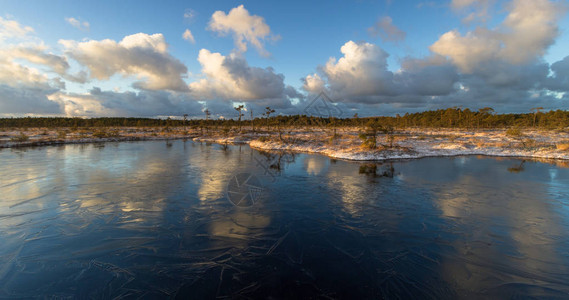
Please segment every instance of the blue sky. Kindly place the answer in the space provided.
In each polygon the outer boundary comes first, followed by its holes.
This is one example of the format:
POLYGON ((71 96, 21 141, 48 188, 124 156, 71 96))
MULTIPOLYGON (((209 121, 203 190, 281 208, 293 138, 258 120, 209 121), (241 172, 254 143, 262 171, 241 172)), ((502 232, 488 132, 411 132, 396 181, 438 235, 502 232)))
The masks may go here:
POLYGON ((385 115, 456 106, 475 108, 490 106, 501 112, 524 112, 537 105, 552 109, 566 109, 569 98, 569 19, 567 15, 568 1, 530 0, 358 1, 167 1, 4 1, 0 9, 0 47, 5 56, 0 69, 0 115, 131 116, 155 116, 176 115, 182 110, 198 117, 207 106, 221 115, 228 114, 235 103, 244 103, 257 112, 269 104, 284 114, 298 113, 322 89, 348 114, 385 115), (193 41, 181 37, 187 29, 192 33, 193 41))

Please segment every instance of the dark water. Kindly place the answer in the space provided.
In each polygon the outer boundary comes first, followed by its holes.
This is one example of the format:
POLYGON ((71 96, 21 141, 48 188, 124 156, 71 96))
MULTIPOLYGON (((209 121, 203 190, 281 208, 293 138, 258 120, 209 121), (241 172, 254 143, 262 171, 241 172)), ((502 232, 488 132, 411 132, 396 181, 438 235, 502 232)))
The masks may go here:
POLYGON ((397 299, 496 298, 569 298, 569 169, 551 164, 518 160, 469 157, 433 158, 374 165, 332 160, 321 155, 262 154, 247 147, 231 146, 224 150, 222 146, 175 141, 66 146, 0 151, 0 298, 297 298, 397 299), (254 185, 239 207, 232 204, 238 194, 233 180, 243 180, 245 172, 254 185))

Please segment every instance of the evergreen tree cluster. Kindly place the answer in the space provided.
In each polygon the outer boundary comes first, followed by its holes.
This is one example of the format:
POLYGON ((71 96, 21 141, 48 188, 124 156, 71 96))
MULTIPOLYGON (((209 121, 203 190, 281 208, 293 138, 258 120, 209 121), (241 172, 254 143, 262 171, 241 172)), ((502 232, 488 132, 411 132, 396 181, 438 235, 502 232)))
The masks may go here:
POLYGON ((276 116, 272 117, 256 118, 252 121, 243 119, 239 120, 227 119, 196 119, 188 120, 184 119, 126 118, 121 117, 97 118, 38 117, 10 118, 0 118, 0 128, 56 128, 63 127, 74 128, 97 127, 175 127, 184 126, 195 128, 251 126, 260 127, 297 127, 301 126, 316 127, 361 127, 374 121, 386 127, 403 128, 417 127, 422 128, 497 128, 520 127, 533 127, 551 129, 569 127, 569 111, 557 110, 543 112, 538 109, 531 113, 519 114, 496 114, 492 108, 487 107, 474 112, 469 109, 449 108, 395 116, 387 116, 360 118, 355 115, 351 118, 325 118, 302 115, 276 116))

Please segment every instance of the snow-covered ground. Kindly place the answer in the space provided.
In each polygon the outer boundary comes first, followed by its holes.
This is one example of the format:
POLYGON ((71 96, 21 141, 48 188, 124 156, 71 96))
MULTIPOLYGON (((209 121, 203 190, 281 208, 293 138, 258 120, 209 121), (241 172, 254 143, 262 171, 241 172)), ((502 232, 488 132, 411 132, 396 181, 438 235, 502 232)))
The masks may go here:
POLYGON ((108 128, 103 130, 106 136, 99 131, 82 129, 76 130, 64 129, 52 130, 40 129, 0 131, 0 148, 71 143, 87 143, 94 142, 191 138, 196 141, 224 144, 248 143, 253 148, 265 150, 282 150, 323 154, 333 158, 364 161, 369 160, 402 159, 417 158, 433 156, 480 155, 556 159, 569 160, 569 131, 557 130, 542 131, 524 129, 518 134, 509 134, 503 129, 481 130, 421 129, 409 129, 397 131, 391 136, 393 142, 390 146, 389 136, 382 134, 377 135, 377 149, 372 150, 361 148, 362 142, 358 136, 359 130, 350 128, 337 129, 337 138, 332 139, 332 131, 318 128, 287 129, 280 135, 274 132, 223 133, 212 130, 207 134, 201 131, 183 128, 172 128, 166 131, 161 128, 108 128), (28 141, 18 140, 22 134, 28 137, 28 141))
POLYGON ((0 148, 24 147, 29 146, 42 146, 66 144, 92 143, 105 142, 129 141, 148 140, 160 140, 175 139, 192 138, 200 134, 196 131, 192 132, 185 130, 185 128, 172 128, 165 130, 162 128, 136 128, 122 127, 120 128, 75 129, 67 128, 52 129, 42 128, 0 130, 0 148))
POLYGON ((323 132, 297 132, 281 140, 274 138, 268 141, 252 140, 250 146, 257 149, 298 151, 323 154, 334 158, 352 160, 376 160, 418 158, 436 156, 479 155, 557 159, 569 159, 569 133, 562 131, 525 131, 522 135, 512 136, 506 134, 506 130, 497 129, 493 130, 475 130, 413 129, 398 132, 393 135, 394 142, 391 148, 387 135, 378 135, 377 141, 379 146, 376 150, 362 149, 361 141, 357 136, 358 132, 354 130, 346 130, 339 132, 340 138, 330 141, 331 134, 323 132))

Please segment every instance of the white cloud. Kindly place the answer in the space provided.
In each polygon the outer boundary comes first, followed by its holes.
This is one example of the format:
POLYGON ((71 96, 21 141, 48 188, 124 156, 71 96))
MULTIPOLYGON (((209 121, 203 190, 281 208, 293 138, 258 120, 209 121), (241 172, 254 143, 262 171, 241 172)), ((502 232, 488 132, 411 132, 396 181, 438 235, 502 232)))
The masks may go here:
POLYGON ((0 58, 0 112, 2 115, 11 114, 56 114, 62 111, 58 103, 48 100, 48 96, 58 91, 60 87, 59 84, 52 86, 49 78, 37 69, 24 66, 13 62, 5 58, 0 58))
POLYGON ((0 52, 5 58, 16 59, 24 59, 30 62, 35 64, 48 66, 53 71, 60 75, 65 75, 68 69, 69 69, 69 65, 66 58, 62 56, 57 55, 50 53, 46 53, 47 47, 40 45, 31 45, 27 47, 23 46, 14 46, 5 48, 0 50, 0 52))
POLYGON ((192 43, 193 44, 195 44, 195 40, 193 35, 191 31, 188 29, 186 29, 183 34, 182 36, 184 40, 186 40, 192 43))
POLYGON ((10 39, 10 43, 0 43, 0 55, 5 65, 7 62, 17 64, 13 61, 17 59, 22 59, 37 65, 47 66, 50 70, 55 72, 60 75, 65 75, 70 65, 65 57, 48 52, 48 48, 43 41, 37 38, 33 35, 34 29, 28 26, 24 26, 13 20, 6 20, 0 17, 0 42, 10 39))
POLYGON ((303 83, 303 90, 304 90, 310 93, 317 94, 324 90, 325 88, 325 81, 316 73, 308 75, 306 77, 302 79, 303 83))
POLYGON ((200 50, 198 60, 202 66, 203 79, 190 83, 191 94, 198 99, 219 99, 235 101, 260 102, 269 100, 280 105, 290 105, 289 97, 297 97, 293 88, 284 85, 284 75, 275 73, 272 68, 262 68, 249 66, 246 60, 238 55, 232 54, 228 56, 224 56, 219 53, 213 53, 206 49, 200 50))
POLYGON ((67 55, 86 67, 89 71, 89 77, 101 80, 109 79, 113 74, 120 74, 124 76, 134 76, 141 80, 133 84, 137 88, 156 90, 165 90, 187 91, 187 86, 182 78, 186 76, 187 72, 186 66, 168 53, 166 43, 162 34, 149 35, 144 33, 127 36, 120 42, 108 39, 98 41, 94 40, 83 42, 78 42, 67 40, 59 40, 64 47, 67 55))
POLYGON ((393 93, 390 91, 393 74, 387 70, 387 60, 388 54, 382 49, 370 43, 356 43, 352 41, 348 41, 339 49, 344 56, 338 60, 331 57, 322 70, 325 75, 331 88, 342 95, 359 95, 388 94, 393 93))
MULTIPOLYGON (((491 29, 480 26, 469 32, 462 34, 456 30, 445 33, 430 48, 432 54, 423 58, 406 58, 401 61, 401 69, 393 72, 388 70, 387 61, 388 54, 376 45, 364 42, 356 43, 349 41, 341 49, 343 56, 339 59, 332 58, 323 66, 319 67, 318 77, 311 75, 304 79, 304 90, 311 91, 313 86, 326 86, 331 96, 336 99, 341 99, 348 108, 375 110, 382 104, 382 112, 407 112, 448 107, 452 105, 467 107, 474 109, 489 106, 500 112, 527 112, 531 107, 542 106, 548 109, 569 109, 569 57, 550 65, 545 63, 543 57, 549 46, 553 44, 559 32, 557 21, 566 8, 562 2, 542 0, 513 0, 506 6, 508 14, 500 25, 491 29)), ((463 1, 462 5, 478 5, 472 1, 463 1)))
POLYGON ((239 51, 243 52, 247 51, 247 44, 249 43, 253 45, 261 55, 266 56, 270 54, 265 50, 263 42, 266 40, 276 40, 281 37, 272 35, 270 28, 265 22, 264 18, 256 15, 250 15, 243 5, 237 7, 230 10, 228 14, 222 11, 216 11, 212 16, 207 29, 223 34, 232 33, 234 41, 239 51))
POLYGON ((1 58, 0 61, 1 72, 0 73, 0 83, 14 87, 24 87, 44 89, 48 89, 49 87, 48 83, 49 79, 45 74, 34 68, 27 67, 17 63, 5 58, 1 58))
POLYGON ((465 35, 461 35, 457 30, 450 31, 442 35, 429 49, 435 53, 449 57, 464 73, 472 73, 477 69, 495 61, 500 61, 519 65, 529 63, 543 56, 547 48, 552 45, 559 32, 557 20, 565 8, 559 3, 546 0, 514 0, 508 6, 509 14, 501 25, 495 29, 490 29, 479 27, 465 35))
POLYGON ((451 0, 451 8, 457 12, 467 13, 467 16, 463 18, 463 23, 470 23, 479 20, 484 22, 487 21, 490 16, 489 13, 490 8, 494 5, 495 0, 451 0))
POLYGON ((51 53, 47 53, 47 47, 39 40, 33 36, 34 30, 30 27, 21 25, 16 21, 0 18, 0 114, 5 115, 38 114, 56 114, 62 111, 59 103, 50 101, 47 97, 65 86, 59 78, 50 78, 43 70, 24 64, 19 60, 23 60, 40 67, 47 67, 49 71, 62 75, 66 74, 68 66, 65 58, 51 53), (13 42, 11 44, 3 45, 7 41, 13 42))
POLYGON ((0 16, 0 42, 10 39, 16 38, 17 39, 21 39, 34 32, 34 28, 27 26, 23 26, 18 22, 14 20, 5 19, 0 16))
POLYGON ((74 27, 81 30, 86 30, 87 32, 90 28, 90 26, 89 22, 85 21, 81 21, 78 19, 71 17, 67 18, 65 18, 65 21, 74 27))
POLYGON ((388 69, 387 60, 388 54, 378 46, 370 43, 349 41, 340 48, 344 56, 339 59, 331 58, 326 64, 320 68, 321 77, 317 74, 310 75, 303 79, 304 83, 303 89, 312 93, 320 91, 327 84, 327 90, 331 96, 343 99, 348 102, 373 103, 393 102, 392 103, 415 101, 412 99, 418 99, 422 101, 421 96, 433 96, 446 95, 454 91, 454 86, 459 78, 457 71, 446 59, 440 56, 433 56, 422 59, 405 58, 402 62, 402 69, 396 72, 392 72, 388 69))
POLYGON ((406 36, 406 33, 393 24, 392 17, 386 16, 376 22, 373 26, 368 28, 368 32, 371 36, 375 37, 379 36, 383 41, 388 42, 399 42, 404 40, 406 36))

